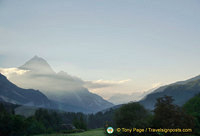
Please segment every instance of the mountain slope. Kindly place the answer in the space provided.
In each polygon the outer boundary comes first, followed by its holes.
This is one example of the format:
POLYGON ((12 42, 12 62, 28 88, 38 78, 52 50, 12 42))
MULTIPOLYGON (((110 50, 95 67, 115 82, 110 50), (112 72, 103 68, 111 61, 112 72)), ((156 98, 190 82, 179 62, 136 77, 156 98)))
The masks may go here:
POLYGON ((200 75, 197 76, 184 81, 179 81, 168 85, 162 86, 154 90, 152 93, 159 92, 161 92, 169 86, 174 85, 183 85, 188 83, 192 81, 194 81, 200 79, 200 75))
MULTIPOLYGON (((83 108, 79 106, 75 106, 68 104, 55 101, 48 99, 44 94, 37 90, 31 89, 24 89, 20 88, 14 84, 9 81, 5 76, 0 73, 0 102, 5 102, 7 103, 16 104, 20 105, 19 109, 22 109, 26 107, 26 109, 32 109, 43 108, 59 110, 71 112, 86 112, 86 113, 91 112, 93 111, 89 111, 87 108, 83 108)), ((26 112, 23 110, 17 110, 20 112, 26 112)))
POLYGON ((51 108, 53 106, 51 101, 43 94, 37 90, 29 89, 23 89, 18 87, 9 81, 8 81, 6 77, 1 74, 0 75, 0 100, 6 102, 7 102, 15 104, 19 104, 23 105, 32 106, 40 107, 51 108))
POLYGON ((167 95, 168 96, 172 96, 175 101, 173 102, 176 104, 180 106, 181 106, 187 101, 195 95, 199 93, 200 93, 200 81, 199 76, 196 77, 185 81, 179 82, 178 82, 174 84, 167 86, 166 86, 159 88, 159 90, 156 90, 152 93, 148 95, 142 100, 140 102, 145 108, 153 110, 151 109, 153 109, 156 102, 156 99, 163 96, 167 95), (161 89, 162 89, 164 90, 161 91, 161 89))

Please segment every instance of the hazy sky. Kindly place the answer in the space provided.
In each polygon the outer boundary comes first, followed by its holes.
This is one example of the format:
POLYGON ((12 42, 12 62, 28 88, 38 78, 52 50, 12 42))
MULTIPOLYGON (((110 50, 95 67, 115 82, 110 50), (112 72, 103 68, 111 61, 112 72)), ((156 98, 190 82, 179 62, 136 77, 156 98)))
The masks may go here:
MULTIPOLYGON (((139 91, 144 91, 156 86, 173 82, 179 80, 183 80, 200 74, 200 0, 102 0, 0 0, 0 67, 6 68, 9 67, 18 67, 35 55, 42 57, 48 61, 55 71, 63 70, 72 75, 80 77, 84 80, 94 81, 98 80, 121 81, 127 81, 119 86, 104 88, 104 90, 112 90, 128 92, 139 91)), ((101 94, 102 89, 95 91, 101 94)))

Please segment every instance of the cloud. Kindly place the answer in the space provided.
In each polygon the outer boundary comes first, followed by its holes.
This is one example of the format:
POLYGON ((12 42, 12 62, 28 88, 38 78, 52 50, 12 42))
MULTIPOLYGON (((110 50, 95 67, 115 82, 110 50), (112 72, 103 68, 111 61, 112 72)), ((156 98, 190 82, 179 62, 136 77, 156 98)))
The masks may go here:
POLYGON ((73 90, 77 88, 83 87, 91 89, 95 89, 108 87, 122 85, 130 81, 131 81, 131 79, 119 80, 118 81, 114 80, 103 80, 89 81, 85 81, 77 77, 68 75, 67 73, 62 71, 58 73, 45 74, 37 73, 32 73, 32 72, 28 70, 24 70, 19 68, 0 68, 0 72, 4 75, 10 80, 21 87, 27 88, 31 88, 32 87, 36 89, 45 90, 43 91, 52 90, 73 90))
POLYGON ((39 90, 48 96, 49 98, 54 99, 61 101, 60 98, 65 95, 68 94, 75 93, 86 88, 91 91, 91 92, 96 93, 104 97, 105 98, 109 98, 113 93, 113 91, 118 92, 124 90, 124 86, 126 86, 126 82, 127 83, 131 81, 131 79, 119 80, 103 80, 89 81, 85 81, 80 78, 73 76, 70 75, 65 72, 62 71, 57 73, 56 72, 48 73, 41 73, 38 68, 38 70, 25 70, 18 68, 0 68, 0 72, 4 75, 12 82, 18 86, 23 88, 30 89, 30 88, 34 89, 39 90))
POLYGON ((92 89, 101 88, 113 86, 121 85, 130 81, 131 81, 131 79, 127 79, 125 80, 121 80, 117 81, 113 80, 103 80, 89 81, 85 81, 85 86, 88 88, 92 89))
POLYGON ((9 80, 15 84, 20 87, 29 89, 30 88, 39 90, 46 94, 50 94, 55 95, 53 94, 58 94, 62 95, 64 93, 68 92, 72 92, 79 89, 83 88, 84 81, 76 77, 71 76, 64 72, 54 73, 42 73, 37 71, 25 70, 18 68, 0 68, 0 73, 1 73, 6 76, 9 80))
POLYGON ((118 81, 110 80, 100 80, 92 81, 93 83, 102 84, 122 84, 126 82, 128 82, 132 79, 128 79, 124 80, 120 80, 118 81))
POLYGON ((28 73, 28 70, 24 70, 17 68, 0 68, 0 73, 1 73, 7 77, 8 79, 10 76, 17 75, 22 75, 26 73, 27 71, 28 73))

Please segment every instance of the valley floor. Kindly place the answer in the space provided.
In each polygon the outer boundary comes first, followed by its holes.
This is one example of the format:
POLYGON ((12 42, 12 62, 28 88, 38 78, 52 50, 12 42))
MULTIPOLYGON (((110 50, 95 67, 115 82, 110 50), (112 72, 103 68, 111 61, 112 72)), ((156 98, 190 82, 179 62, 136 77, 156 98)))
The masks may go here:
POLYGON ((37 135, 35 136, 106 136, 104 130, 102 129, 96 129, 92 130, 80 133, 66 134, 51 134, 37 135))

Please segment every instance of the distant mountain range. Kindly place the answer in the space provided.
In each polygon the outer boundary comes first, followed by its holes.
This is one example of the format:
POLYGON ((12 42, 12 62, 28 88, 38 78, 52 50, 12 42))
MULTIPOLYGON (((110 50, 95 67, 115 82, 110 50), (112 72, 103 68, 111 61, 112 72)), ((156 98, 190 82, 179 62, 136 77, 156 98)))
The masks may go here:
MULTIPOLYGON (((149 110, 153 110, 157 99, 166 95, 167 96, 172 96, 172 97, 174 100, 174 104, 181 106, 186 103, 189 99, 200 93, 200 76, 196 76, 196 77, 183 81, 176 82, 168 85, 162 86, 154 90, 147 91, 144 95, 146 94, 146 96, 142 99, 138 101, 133 101, 133 98, 136 97, 131 95, 135 95, 134 94, 127 96, 128 95, 124 95, 121 97, 120 95, 115 98, 114 99, 113 97, 114 101, 120 102, 121 101, 125 101, 125 97, 127 97, 130 103, 131 102, 138 102, 142 105, 147 109, 149 110), (120 100, 116 100, 123 98, 124 96, 124 99, 120 100)), ((101 111, 104 112, 108 111, 111 109, 116 109, 120 108, 123 104, 120 103, 120 104, 114 106, 110 108, 101 111)), ((137 93, 136 95, 138 95, 137 93)))
MULTIPOLYGON (((84 82, 82 79, 72 76, 68 75, 67 73, 62 71, 57 73, 53 71, 49 64, 43 59, 39 57, 35 56, 17 69, 18 70, 9 75, 9 79, 16 84, 11 83, 6 77, 0 74, 0 101, 8 102, 10 103, 22 105, 28 107, 39 107, 51 109, 56 109, 73 112, 81 112, 88 113, 100 111, 104 111, 109 108, 114 106, 113 104, 105 100, 101 97, 96 94, 89 92, 87 88, 84 87, 84 82), (25 87, 27 89, 21 89, 25 87), (28 89, 32 87, 34 89, 28 89)), ((133 98, 137 96, 141 98, 146 95, 143 99, 139 101, 145 108, 152 110, 154 107, 157 98, 167 95, 174 98, 174 103, 181 106, 188 100, 192 97, 200 92, 200 76, 197 76, 188 80, 178 82, 168 85, 163 86, 156 89, 150 93, 133 94, 129 96, 120 94, 113 97, 110 100, 120 103, 124 101, 133 101, 133 98)), ((120 107, 118 104, 115 108, 120 107)), ((26 109, 24 108, 18 108, 21 109, 26 109)))
POLYGON ((109 101, 116 105, 131 102, 129 101, 135 102, 140 100, 146 96, 147 94, 151 93, 152 90, 148 90, 150 91, 142 92, 135 92, 131 94, 125 94, 121 93, 113 94, 113 96, 112 96, 107 100, 109 101))
POLYGON ((197 76, 188 80, 177 82, 169 85, 163 86, 155 90, 151 93, 146 96, 145 98, 140 101, 139 101, 146 109, 150 109, 150 110, 154 109, 154 108, 157 98, 162 97, 166 95, 168 96, 172 96, 174 100, 174 104, 176 104, 180 106, 182 106, 184 103, 197 94, 200 93, 200 76, 197 76))
POLYGON ((71 76, 64 72, 63 71, 56 73, 44 59, 37 56, 35 56, 17 69, 22 73, 18 74, 14 73, 9 75, 9 79, 14 83, 22 88, 18 87, 8 81, 4 81, 10 83, 3 85, 3 79, 6 80, 6 78, 2 75, 2 86, 0 86, 1 95, 0 99, 8 102, 20 104, 28 106, 44 107, 46 108, 59 109, 67 111, 78 112, 85 112, 87 113, 96 112, 113 106, 113 104, 105 100, 101 97, 96 94, 89 92, 87 88, 83 87, 84 81, 79 78, 71 76), (32 87, 34 89, 27 89, 32 87), (21 89, 25 87, 26 89, 21 89), (40 91, 35 90, 41 90, 40 91))

